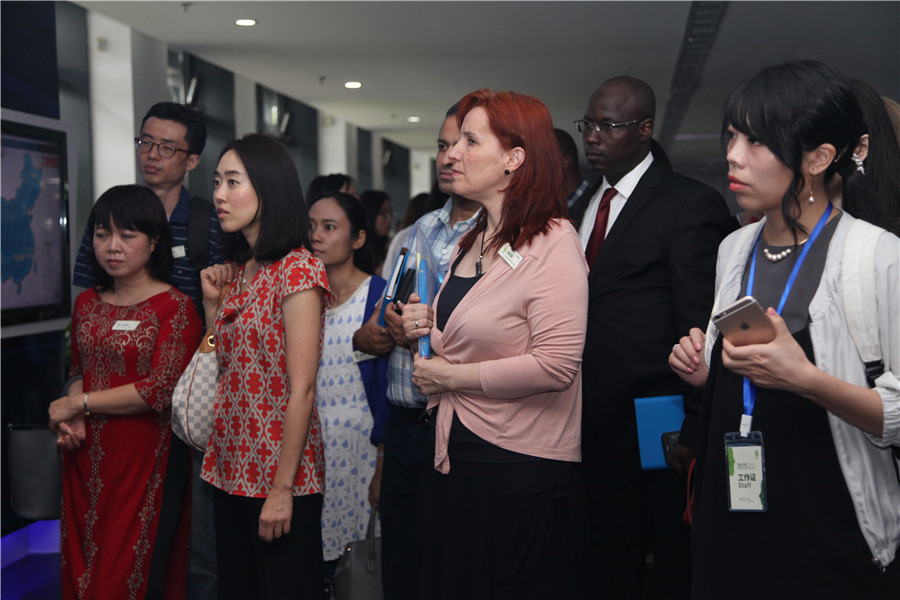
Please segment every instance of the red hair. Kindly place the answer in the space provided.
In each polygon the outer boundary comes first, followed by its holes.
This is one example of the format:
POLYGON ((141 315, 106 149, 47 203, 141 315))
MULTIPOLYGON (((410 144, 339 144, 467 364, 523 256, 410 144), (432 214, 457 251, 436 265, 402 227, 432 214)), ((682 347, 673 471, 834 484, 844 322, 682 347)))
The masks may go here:
MULTIPOLYGON (((549 111, 541 101, 534 97, 510 91, 499 92, 483 89, 466 95, 459 103, 457 117, 460 125, 468 113, 477 107, 483 108, 487 116, 490 130, 498 139, 501 147, 506 151, 519 146, 525 150, 525 159, 512 176, 503 201, 499 227, 489 247, 498 248, 508 242, 514 249, 529 243, 534 236, 548 232, 551 219, 568 219, 568 212, 565 195, 563 161, 549 111)), ((483 212, 478 224, 460 240, 460 251, 464 252, 470 248, 478 234, 487 227, 486 214, 483 212)))

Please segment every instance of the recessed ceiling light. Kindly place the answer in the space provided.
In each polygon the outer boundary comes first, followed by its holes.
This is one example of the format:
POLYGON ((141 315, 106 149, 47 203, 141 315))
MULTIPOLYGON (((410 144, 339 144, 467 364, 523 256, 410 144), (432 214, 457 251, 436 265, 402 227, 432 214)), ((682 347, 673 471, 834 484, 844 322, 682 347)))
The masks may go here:
POLYGON ((256 21, 253 19, 239 19, 235 21, 235 25, 246 27, 251 27, 256 25, 256 21))
POLYGON ((355 81, 349 81, 344 84, 345 88, 352 89, 356 89, 361 88, 362 83, 355 81))
POLYGON ((407 121, 410 123, 417 123, 421 121, 420 117, 416 116, 411 116, 407 118, 407 121))

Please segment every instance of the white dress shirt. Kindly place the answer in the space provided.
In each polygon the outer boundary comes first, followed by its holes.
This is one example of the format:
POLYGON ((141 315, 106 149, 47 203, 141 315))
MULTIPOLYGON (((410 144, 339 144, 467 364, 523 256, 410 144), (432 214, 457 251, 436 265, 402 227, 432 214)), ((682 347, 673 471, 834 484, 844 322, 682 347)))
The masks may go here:
POLYGON ((607 235, 624 206, 640 180, 649 168, 654 159, 651 151, 641 162, 618 181, 615 186, 611 186, 604 175, 602 183, 593 197, 585 211, 579 231, 579 236, 582 248, 586 249, 594 226, 599 205, 604 192, 611 187, 615 187, 617 193, 613 197, 610 202, 610 211, 606 231, 607 235))

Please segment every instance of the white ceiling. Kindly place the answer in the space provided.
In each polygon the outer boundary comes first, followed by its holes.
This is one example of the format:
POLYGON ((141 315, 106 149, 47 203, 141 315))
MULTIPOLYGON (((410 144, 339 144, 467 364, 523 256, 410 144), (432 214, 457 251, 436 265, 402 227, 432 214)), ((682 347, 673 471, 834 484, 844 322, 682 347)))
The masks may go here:
MULTIPOLYGON (((431 152, 445 110, 465 94, 478 88, 509 89, 537 96, 549 106, 557 126, 576 134, 571 121, 581 117, 591 91, 608 77, 626 73, 646 80, 658 94, 657 131, 661 127, 691 2, 485 2, 340 2, 193 2, 185 9, 180 2, 128 2, 76 2, 88 10, 96 11, 247 78, 411 148, 431 152), (259 22, 252 28, 236 27, 233 21, 246 16, 259 22), (362 89, 346 90, 342 84, 348 80, 362 81, 362 89), (406 123, 409 115, 421 116, 420 124, 406 123)), ((721 161, 718 135, 721 104, 735 85, 762 66, 800 56, 825 60, 846 75, 867 81, 883 95, 900 98, 900 2, 733 2, 729 4, 701 79, 678 133, 707 139, 675 141, 668 149, 676 166, 700 167, 721 161)))

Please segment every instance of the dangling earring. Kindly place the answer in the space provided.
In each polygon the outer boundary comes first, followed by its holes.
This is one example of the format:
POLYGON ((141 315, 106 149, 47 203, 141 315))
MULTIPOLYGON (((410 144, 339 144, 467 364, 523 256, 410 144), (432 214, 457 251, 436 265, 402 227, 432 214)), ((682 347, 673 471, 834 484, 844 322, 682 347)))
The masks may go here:
POLYGON ((815 202, 815 198, 813 194, 813 189, 811 184, 810 186, 810 194, 808 200, 809 203, 812 204, 815 202))
POLYGON ((859 156, 859 155, 854 152, 851 157, 856 165, 856 170, 865 176, 864 164, 863 160, 859 156))
POLYGON ((511 172, 507 169, 504 170, 505 175, 509 175, 510 173, 511 172))

